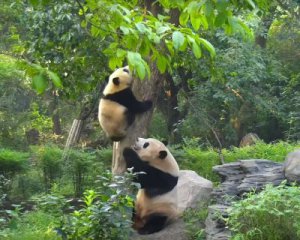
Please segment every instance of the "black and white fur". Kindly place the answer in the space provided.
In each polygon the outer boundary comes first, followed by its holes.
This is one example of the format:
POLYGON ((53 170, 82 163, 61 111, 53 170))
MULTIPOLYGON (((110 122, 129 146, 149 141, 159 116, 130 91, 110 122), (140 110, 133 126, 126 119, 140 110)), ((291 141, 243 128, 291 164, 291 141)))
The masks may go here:
POLYGON ((104 131, 109 138, 114 141, 119 141, 124 138, 127 134, 128 127, 133 123, 135 119, 135 115, 148 111, 152 106, 152 101, 149 100, 141 102, 136 99, 131 89, 131 87, 133 80, 128 66, 121 68, 119 68, 112 73, 109 77, 108 82, 103 92, 103 96, 100 101, 99 105, 98 118, 101 126, 104 131))
POLYGON ((133 217, 133 228, 141 234, 149 234, 160 231, 162 229, 170 222, 178 217, 177 188, 179 169, 177 162, 164 144, 156 139, 151 138, 145 139, 139 137, 135 144, 132 148, 124 148, 123 155, 128 168, 133 168, 133 172, 143 172, 136 176, 135 182, 140 183, 141 187, 138 192, 136 199, 133 217))

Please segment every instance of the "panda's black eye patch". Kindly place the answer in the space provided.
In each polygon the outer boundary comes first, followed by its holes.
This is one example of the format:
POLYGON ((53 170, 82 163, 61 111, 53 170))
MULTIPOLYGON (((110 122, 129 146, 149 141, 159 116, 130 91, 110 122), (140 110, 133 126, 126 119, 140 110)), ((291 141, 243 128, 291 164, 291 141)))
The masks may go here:
POLYGON ((129 75, 129 70, 125 68, 124 67, 123 71, 128 73, 129 75))
POLYGON ((149 145, 149 143, 147 141, 143 146, 143 148, 147 148, 149 145))

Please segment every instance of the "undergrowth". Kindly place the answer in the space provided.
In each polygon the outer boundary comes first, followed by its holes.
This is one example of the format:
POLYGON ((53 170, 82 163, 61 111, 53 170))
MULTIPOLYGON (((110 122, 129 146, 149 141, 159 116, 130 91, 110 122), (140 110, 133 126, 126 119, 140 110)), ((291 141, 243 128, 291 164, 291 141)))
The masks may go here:
POLYGON ((237 202, 230 208, 229 212, 228 225, 233 234, 232 240, 293 240, 300 239, 300 214, 299 216, 300 208, 300 188, 296 186, 286 186, 284 181, 281 185, 274 187, 271 185, 267 185, 264 191, 257 194, 254 192, 249 193, 246 199, 237 202))

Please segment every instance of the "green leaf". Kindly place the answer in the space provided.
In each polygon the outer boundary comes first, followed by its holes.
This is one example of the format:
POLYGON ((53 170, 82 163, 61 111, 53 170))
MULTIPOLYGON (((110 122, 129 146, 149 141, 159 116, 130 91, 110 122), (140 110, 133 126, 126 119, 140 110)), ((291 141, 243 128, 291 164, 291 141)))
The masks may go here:
POLYGON ((201 49, 197 43, 195 42, 193 42, 192 45, 192 50, 196 58, 201 58, 202 52, 201 54, 201 49))
POLYGON ((166 39, 165 42, 167 48, 172 56, 174 55, 174 51, 172 42, 166 39))
POLYGON ((196 31, 199 29, 201 21, 200 15, 198 14, 192 14, 191 17, 191 23, 193 27, 196 31))
POLYGON ((32 79, 32 87, 40 94, 44 92, 48 85, 48 84, 46 80, 42 74, 38 74, 40 75, 35 75, 32 79))
POLYGON ((127 58, 129 66, 132 66, 134 70, 135 68, 139 77, 139 78, 144 79, 146 74, 146 65, 147 65, 143 59, 142 58, 140 54, 141 53, 134 52, 130 52, 130 50, 127 54, 127 58))
POLYGON ((177 31, 176 31, 174 32, 173 32, 172 36, 173 44, 175 49, 179 49, 184 43, 185 39, 183 34, 181 32, 177 31))
POLYGON ((217 27, 219 27, 223 25, 225 21, 227 16, 226 13, 222 12, 220 13, 219 13, 215 19, 214 25, 217 27))
POLYGON ((120 29, 123 33, 125 35, 129 34, 130 30, 129 32, 129 28, 122 26, 120 26, 120 29))
POLYGON ((216 54, 215 49, 211 43, 206 40, 202 38, 199 38, 200 44, 201 42, 210 53, 212 59, 213 58, 217 55, 216 54))
POLYGON ((249 5, 250 5, 254 10, 256 6, 255 5, 253 1, 251 0, 246 0, 249 5))
POLYGON ((146 70, 144 64, 141 63, 143 62, 139 62, 135 67, 137 71, 139 78, 144 79, 146 74, 146 70))
POLYGON ((200 17, 199 17, 201 20, 201 24, 206 31, 208 28, 208 23, 206 17, 204 15, 200 15, 200 17))
POLYGON ((159 27, 156 31, 156 32, 159 36, 160 35, 164 33, 169 30, 170 30, 170 27, 168 26, 163 26, 159 27))
POLYGON ((151 44, 147 38, 144 38, 142 42, 139 50, 142 55, 145 56, 149 56, 150 52, 150 46, 151 44))
POLYGON ((29 1, 32 6, 35 7, 39 5, 39 0, 31 0, 29 1))
POLYGON ((51 71, 47 71, 49 77, 52 81, 56 87, 60 88, 62 87, 62 83, 61 80, 57 74, 51 71))
POLYGON ((135 25, 139 32, 142 34, 146 33, 148 29, 146 27, 143 23, 139 22, 141 23, 136 23, 135 25))
POLYGON ((187 23, 189 18, 189 15, 187 11, 183 11, 180 15, 179 20, 180 25, 185 26, 186 26, 187 23))
POLYGON ((158 55, 157 58, 157 66, 160 72, 160 73, 164 73, 166 70, 168 60, 162 55, 158 55))

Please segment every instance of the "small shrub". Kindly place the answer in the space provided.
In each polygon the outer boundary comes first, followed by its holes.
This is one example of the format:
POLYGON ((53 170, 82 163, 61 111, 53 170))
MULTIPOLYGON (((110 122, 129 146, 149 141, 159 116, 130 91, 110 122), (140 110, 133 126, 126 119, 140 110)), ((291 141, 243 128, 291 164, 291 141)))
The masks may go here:
POLYGON ((16 212, 15 216, 11 218, 10 226, 0 231, 0 239, 7 240, 39 240, 43 239, 48 240, 58 240, 62 238, 57 235, 54 229, 55 226, 58 225, 58 218, 51 215, 42 211, 35 211, 31 212, 28 212, 21 215, 16 212))
MULTIPOLYGON (((183 146, 172 146, 171 151, 174 156, 178 162, 181 169, 190 169, 196 171, 200 175, 214 182, 218 182, 219 180, 218 176, 212 172, 212 167, 220 164, 220 158, 219 154, 217 150, 212 148, 206 149, 201 149, 201 146, 197 143, 196 139, 192 140, 188 141, 187 140, 183 146)), ((267 144, 263 142, 258 142, 257 144, 240 148, 235 147, 231 149, 222 149, 222 154, 224 158, 225 163, 228 163, 240 160, 247 159, 266 159, 275 161, 279 162, 283 162, 287 154, 295 149, 300 147, 300 144, 292 144, 285 142, 280 142, 272 144, 267 144)))
POLYGON ((96 160, 99 162, 104 163, 102 164, 106 167, 110 167, 109 168, 111 167, 112 155, 112 148, 100 148, 100 149, 96 151, 96 160))
POLYGON ((54 182, 54 181, 62 176, 62 163, 63 165, 62 155, 63 151, 61 149, 54 145, 50 145, 46 146, 32 147, 31 149, 35 157, 38 167, 42 170, 44 179, 45 188, 47 191, 50 190, 51 186, 54 182))
POLYGON ((65 217, 62 226, 62 232, 67 235, 67 238, 71 240, 84 239, 124 240, 128 239, 131 231, 131 217, 133 205, 133 197, 129 194, 132 190, 131 177, 126 176, 118 176, 114 177, 108 172, 102 176, 98 182, 99 186, 99 191, 89 190, 84 193, 84 197, 85 207, 65 217))
POLYGON ((229 212, 228 225, 234 235, 232 239, 237 240, 285 240, 291 240, 300 239, 300 192, 300 188, 296 186, 286 186, 284 181, 280 186, 276 187, 269 185, 266 186, 265 190, 257 194, 253 193, 249 193, 246 199, 236 202, 231 208, 229 212))
POLYGON ((4 175, 5 177, 10 179, 17 173, 25 169, 28 163, 29 153, 19 152, 7 149, 0 149, 0 174, 4 175))
POLYGON ((202 205, 204 206, 199 206, 199 209, 188 209, 184 212, 183 217, 183 219, 185 223, 185 229, 188 235, 190 240, 204 240, 206 239, 205 230, 205 219, 207 218, 208 212, 208 206, 206 205, 202 205))

